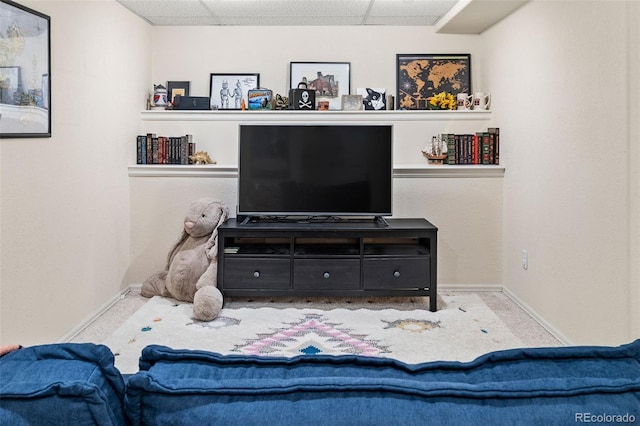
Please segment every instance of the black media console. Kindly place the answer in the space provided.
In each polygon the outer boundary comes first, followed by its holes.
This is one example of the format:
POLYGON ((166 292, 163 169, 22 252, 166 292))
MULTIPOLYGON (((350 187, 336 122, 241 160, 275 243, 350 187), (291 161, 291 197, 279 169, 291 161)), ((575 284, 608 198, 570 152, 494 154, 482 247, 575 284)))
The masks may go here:
POLYGON ((255 221, 242 224, 231 218, 218 228, 218 287, 224 296, 344 296, 429 296, 429 310, 437 311, 437 228, 425 219, 387 219, 387 224, 374 221, 347 220, 343 221, 314 223, 255 221))

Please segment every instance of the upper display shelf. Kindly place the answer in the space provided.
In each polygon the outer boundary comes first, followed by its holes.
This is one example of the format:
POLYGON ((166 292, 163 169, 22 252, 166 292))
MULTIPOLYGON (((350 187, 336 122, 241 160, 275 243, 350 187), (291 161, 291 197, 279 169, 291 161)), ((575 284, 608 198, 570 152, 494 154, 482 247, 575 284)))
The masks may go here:
POLYGON ((492 111, 481 110, 477 111, 437 110, 423 110, 419 111, 409 110, 359 111, 275 111, 236 111, 210 111, 206 110, 200 111, 152 111, 142 111, 142 121, 149 121, 263 121, 267 122, 282 121, 302 121, 306 122, 343 121, 347 122, 354 121, 372 121, 376 122, 385 121, 457 121, 490 120, 492 111))

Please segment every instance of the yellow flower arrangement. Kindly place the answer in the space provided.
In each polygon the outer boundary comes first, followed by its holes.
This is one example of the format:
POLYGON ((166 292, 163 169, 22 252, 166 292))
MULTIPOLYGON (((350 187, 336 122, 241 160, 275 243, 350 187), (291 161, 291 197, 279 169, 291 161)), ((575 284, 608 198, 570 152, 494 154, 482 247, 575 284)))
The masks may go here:
POLYGON ((429 109, 436 110, 453 110, 457 108, 457 103, 453 95, 445 92, 441 92, 429 98, 429 109))

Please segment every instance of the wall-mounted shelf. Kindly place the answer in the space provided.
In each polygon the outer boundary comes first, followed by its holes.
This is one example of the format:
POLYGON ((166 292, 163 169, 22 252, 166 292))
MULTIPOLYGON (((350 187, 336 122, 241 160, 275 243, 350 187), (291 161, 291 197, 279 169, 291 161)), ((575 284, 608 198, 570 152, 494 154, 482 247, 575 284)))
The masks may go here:
MULTIPOLYGON (((393 178, 503 178, 505 171, 505 167, 501 165, 471 165, 459 166, 417 164, 415 165, 396 165, 393 170, 393 178)), ((176 177, 237 178, 238 168, 234 165, 216 165, 132 165, 128 166, 129 177, 176 177)))
POLYGON ((152 111, 141 111, 142 121, 226 121, 253 122, 257 121, 272 122, 289 122, 293 121, 312 122, 338 121, 349 122, 414 121, 491 120, 491 111, 468 111, 446 110, 420 111, 397 110, 373 111, 220 111, 152 111))

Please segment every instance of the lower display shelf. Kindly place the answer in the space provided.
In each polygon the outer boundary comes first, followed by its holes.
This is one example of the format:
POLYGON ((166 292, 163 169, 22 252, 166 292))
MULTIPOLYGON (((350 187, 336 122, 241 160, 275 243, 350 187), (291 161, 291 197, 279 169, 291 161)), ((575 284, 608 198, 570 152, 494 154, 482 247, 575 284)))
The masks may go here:
MULTIPOLYGON (((505 166, 501 165, 440 165, 418 164, 401 164, 393 166, 393 178, 504 178, 505 166)), ((238 165, 224 165, 220 164, 210 165, 150 165, 129 165, 128 170, 129 177, 191 177, 238 178, 238 165)))

